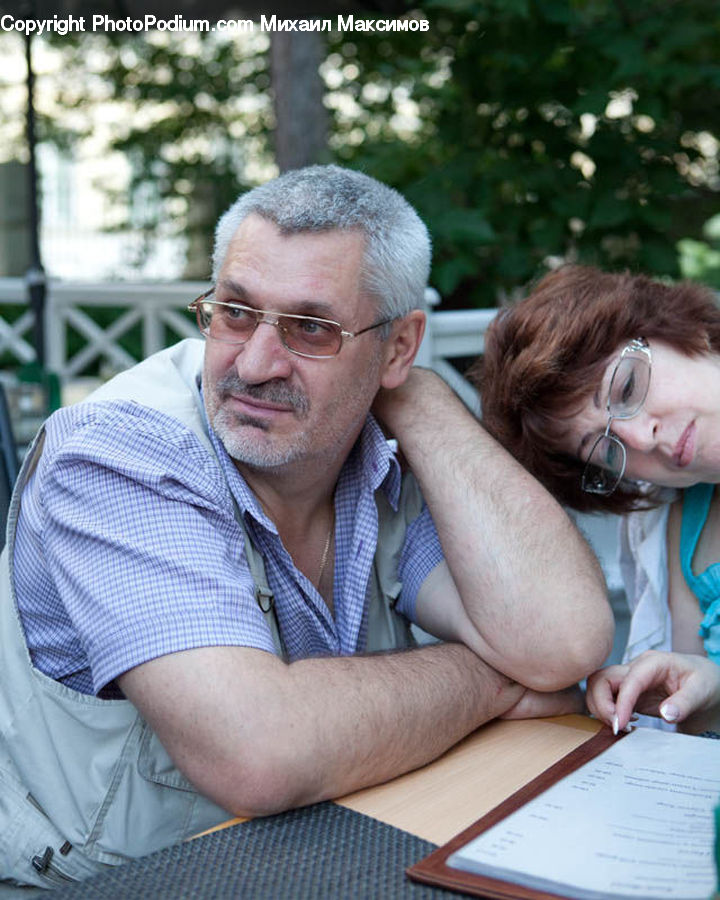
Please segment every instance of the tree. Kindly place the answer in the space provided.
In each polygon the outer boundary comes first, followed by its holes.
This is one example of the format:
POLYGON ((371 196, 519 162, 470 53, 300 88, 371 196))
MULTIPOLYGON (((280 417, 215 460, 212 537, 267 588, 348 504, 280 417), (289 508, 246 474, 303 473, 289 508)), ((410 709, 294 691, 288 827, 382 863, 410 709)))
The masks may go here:
MULTIPOLYGON (((340 162, 363 169, 403 191, 427 221, 434 239, 435 261, 431 279, 449 306, 492 305, 558 260, 575 259, 615 268, 628 266, 659 275, 678 275, 678 239, 701 240, 703 223, 717 210, 720 122, 720 7, 712 0, 494 0, 423 0, 412 16, 428 18, 428 31, 331 32, 321 70, 325 85, 324 99, 310 89, 299 92, 304 108, 284 81, 278 60, 289 59, 274 33, 278 117, 276 143, 281 168, 316 160, 321 153, 323 128, 284 132, 285 108, 301 122, 320 121, 328 108, 330 154, 340 162)), ((152 238, 162 221, 193 238, 186 275, 205 275, 209 233, 218 214, 245 187, 275 173, 271 144, 274 122, 267 35, 256 33, 227 41, 217 34, 124 36, 120 39, 88 35, 73 49, 68 37, 57 43, 69 59, 58 99, 67 108, 84 103, 92 73, 96 92, 122 104, 112 143, 132 161, 133 224, 152 238)), ((295 34, 293 44, 318 55, 322 34, 295 34)), ((313 84, 315 60, 306 66, 304 84, 313 84)))
MULTIPOLYGON (((323 104, 323 86, 318 69, 325 53, 321 34, 274 33, 270 43, 266 35, 246 35, 229 40, 212 33, 176 35, 159 33, 150 35, 95 36, 91 53, 86 35, 81 41, 55 41, 66 56, 65 75, 59 87, 58 103, 65 108, 103 103, 109 94, 127 113, 118 117, 110 147, 124 153, 131 162, 130 224, 145 234, 148 249, 162 224, 169 222, 188 240, 185 278, 206 278, 213 229, 219 215, 241 191, 274 172, 271 140, 274 136, 274 161, 280 170, 329 160, 327 148, 327 118, 323 104), (106 89, 83 96, 93 75, 106 89), (94 71, 88 72, 88 59, 94 60, 94 71)), ((46 137, 68 145, 68 131, 46 121, 46 137)))
POLYGON ((235 35, 231 39, 217 33, 155 33, 134 35, 82 35, 82 42, 66 36, 53 41, 64 57, 62 80, 57 84, 56 103, 61 109, 90 109, 84 120, 90 124, 75 130, 74 135, 46 121, 45 137, 68 144, 92 129, 93 109, 109 103, 116 109, 108 149, 124 152, 131 165, 128 224, 145 235, 148 246, 159 231, 186 236, 188 247, 184 278, 206 278, 211 237, 217 219, 239 193, 275 170, 268 143, 272 117, 269 89, 268 41, 266 35, 235 35))
POLYGON ((319 70, 326 52, 323 37, 319 32, 307 33, 276 32, 271 36, 271 70, 275 118, 274 141, 276 164, 281 171, 329 161, 327 142, 328 121, 323 102, 324 87, 319 70))
POLYGON ((407 194, 429 224, 435 243, 434 285, 455 305, 494 305, 499 292, 509 292, 536 275, 553 259, 576 259, 606 266, 641 268, 657 275, 678 275, 676 244, 679 237, 696 236, 717 203, 717 138, 720 134, 720 8, 711 0, 637 0, 632 4, 609 0, 431 0, 422 6, 431 23, 426 34, 354 35, 351 41, 335 38, 336 69, 347 74, 335 91, 352 96, 358 110, 351 120, 336 112, 334 145, 338 157, 392 183, 407 194), (404 108, 415 113, 418 126, 412 135, 399 135, 393 123, 404 108), (357 128, 365 130, 363 141, 352 140, 357 128))
POLYGON ((703 236, 706 240, 695 240, 691 238, 684 238, 679 241, 678 248, 680 252, 680 265, 682 273, 687 278, 700 280, 720 291, 720 214, 717 214, 704 224, 703 231, 703 236))

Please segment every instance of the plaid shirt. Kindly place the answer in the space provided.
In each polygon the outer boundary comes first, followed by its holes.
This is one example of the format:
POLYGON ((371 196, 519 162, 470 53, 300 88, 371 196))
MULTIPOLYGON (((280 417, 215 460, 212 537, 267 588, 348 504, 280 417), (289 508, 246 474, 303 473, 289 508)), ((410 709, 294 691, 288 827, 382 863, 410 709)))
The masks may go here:
MULTIPOLYGON (((213 432, 209 432, 220 461, 219 467, 191 430, 163 413, 126 401, 83 404, 58 411, 48 420, 43 454, 24 491, 15 547, 15 580, 21 618, 34 666, 81 692, 117 697, 114 678, 133 667, 167 653, 204 646, 239 645, 274 652, 271 635, 256 601, 244 550, 244 537, 234 517, 234 502, 239 506, 252 541, 263 555, 289 659, 320 655, 349 655, 364 647, 365 610, 377 537, 376 489, 381 486, 392 505, 396 507, 401 483, 400 467, 376 423, 370 416, 341 473, 336 492, 335 618, 311 583, 294 565, 276 530, 213 432)), ((413 621, 418 588, 443 556, 427 507, 408 528, 397 573, 404 586, 396 608, 413 621)))

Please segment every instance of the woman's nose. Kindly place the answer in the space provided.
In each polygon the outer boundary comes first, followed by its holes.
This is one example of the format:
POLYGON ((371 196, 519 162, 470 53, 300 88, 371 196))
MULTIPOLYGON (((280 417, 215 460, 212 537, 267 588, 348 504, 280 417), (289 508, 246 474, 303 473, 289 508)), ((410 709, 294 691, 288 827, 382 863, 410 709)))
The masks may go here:
POLYGON ((648 415, 645 411, 641 410, 636 416, 628 419, 612 419, 611 430, 627 447, 645 453, 651 452, 655 447, 657 442, 658 424, 654 418, 648 415))

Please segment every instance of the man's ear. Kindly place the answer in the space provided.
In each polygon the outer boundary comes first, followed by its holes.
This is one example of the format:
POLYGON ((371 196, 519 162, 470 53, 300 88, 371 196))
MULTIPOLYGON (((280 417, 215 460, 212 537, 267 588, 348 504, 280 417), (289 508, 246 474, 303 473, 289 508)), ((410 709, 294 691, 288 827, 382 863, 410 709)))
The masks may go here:
POLYGON ((416 356, 424 334, 426 322, 426 314, 422 311, 417 309, 393 323, 391 333, 384 343, 384 361, 381 379, 381 386, 390 389, 397 387, 404 382, 416 356))

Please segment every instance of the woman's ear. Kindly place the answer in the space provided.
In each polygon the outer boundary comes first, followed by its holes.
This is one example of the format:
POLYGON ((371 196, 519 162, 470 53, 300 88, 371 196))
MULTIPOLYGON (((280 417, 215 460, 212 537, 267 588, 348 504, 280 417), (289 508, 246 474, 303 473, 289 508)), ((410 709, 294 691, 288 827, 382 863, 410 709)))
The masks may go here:
POLYGON ((390 389, 396 387, 403 383, 411 367, 419 349, 425 331, 426 317, 424 312, 416 309, 393 323, 391 333, 384 343, 384 360, 381 378, 381 386, 390 389))

